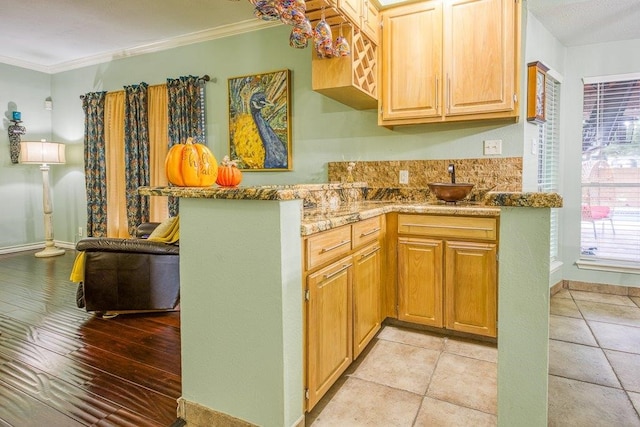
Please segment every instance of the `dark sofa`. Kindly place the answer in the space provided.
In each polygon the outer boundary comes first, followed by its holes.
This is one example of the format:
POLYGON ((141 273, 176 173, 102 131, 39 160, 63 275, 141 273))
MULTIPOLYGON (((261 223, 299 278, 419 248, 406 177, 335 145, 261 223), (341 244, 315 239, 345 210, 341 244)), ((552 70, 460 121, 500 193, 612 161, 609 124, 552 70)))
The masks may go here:
POLYGON ((77 304, 80 308, 106 315, 130 312, 163 311, 175 309, 179 302, 179 245, 145 240, 159 223, 145 223, 138 227, 136 238, 127 239, 119 238, 85 238, 76 243, 76 251, 85 251, 84 281, 79 283, 77 293, 77 304))

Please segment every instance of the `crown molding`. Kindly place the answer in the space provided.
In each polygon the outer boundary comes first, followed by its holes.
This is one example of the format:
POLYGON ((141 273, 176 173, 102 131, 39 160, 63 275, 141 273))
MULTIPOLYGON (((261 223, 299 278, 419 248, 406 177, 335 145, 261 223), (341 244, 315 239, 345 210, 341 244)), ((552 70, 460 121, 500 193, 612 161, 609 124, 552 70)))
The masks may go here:
POLYGON ((0 63, 3 64, 23 68, 44 73, 50 73, 49 70, 50 67, 43 65, 21 60, 14 58, 0 55, 0 63))
POLYGON ((188 45, 227 37, 281 25, 280 21, 265 21, 257 19, 251 19, 240 22, 192 33, 126 49, 107 52, 101 54, 64 62, 49 66, 0 56, 0 62, 49 74, 53 74, 104 63, 119 59, 157 52, 188 45))

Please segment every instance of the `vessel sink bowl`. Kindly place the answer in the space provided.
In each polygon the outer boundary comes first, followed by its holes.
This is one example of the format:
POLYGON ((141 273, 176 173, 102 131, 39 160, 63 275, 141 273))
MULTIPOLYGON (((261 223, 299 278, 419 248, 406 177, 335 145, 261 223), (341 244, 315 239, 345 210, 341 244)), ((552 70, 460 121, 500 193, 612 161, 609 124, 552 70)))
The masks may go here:
POLYGON ((468 196, 475 184, 467 183, 429 183, 428 186, 438 199, 448 202, 453 202, 461 200, 468 196))

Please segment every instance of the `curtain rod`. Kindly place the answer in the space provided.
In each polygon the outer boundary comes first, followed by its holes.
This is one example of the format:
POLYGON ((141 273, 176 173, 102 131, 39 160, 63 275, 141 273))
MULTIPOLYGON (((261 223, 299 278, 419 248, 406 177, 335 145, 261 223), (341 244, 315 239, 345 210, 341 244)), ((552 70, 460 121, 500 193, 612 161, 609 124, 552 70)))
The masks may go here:
MULTIPOLYGON (((216 81, 217 83, 217 78, 214 77, 212 80, 209 75, 206 74, 201 77, 197 80, 201 80, 205 82, 211 81, 215 83, 216 81)), ((82 95, 78 95, 81 100, 85 98, 85 96, 83 93, 82 95)), ((156 84, 158 85, 149 85, 152 86, 158 86, 162 84, 156 84)), ((161 83, 163 84, 165 83, 161 83)))

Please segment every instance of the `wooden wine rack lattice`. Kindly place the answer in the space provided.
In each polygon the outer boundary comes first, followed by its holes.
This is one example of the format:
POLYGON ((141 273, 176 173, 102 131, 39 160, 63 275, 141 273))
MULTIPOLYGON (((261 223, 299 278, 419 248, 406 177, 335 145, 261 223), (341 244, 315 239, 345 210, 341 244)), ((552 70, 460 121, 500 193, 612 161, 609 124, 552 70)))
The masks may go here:
POLYGON ((353 64, 354 84, 377 100, 376 67, 377 63, 376 46, 372 43, 359 31, 354 31, 351 46, 351 53, 353 60, 353 64))
MULTIPOLYGON (((339 34, 339 29, 342 24, 344 36, 350 44, 351 49, 352 73, 352 85, 371 97, 377 101, 377 47, 352 23, 338 10, 336 0, 308 0, 306 3, 306 15, 314 28, 322 18, 323 10, 324 5, 324 16, 325 20, 332 28, 334 37, 339 34)), ((323 61, 344 60, 341 58, 332 58, 330 59, 323 59, 323 61)), ((313 46, 311 40, 309 45, 313 46)))

